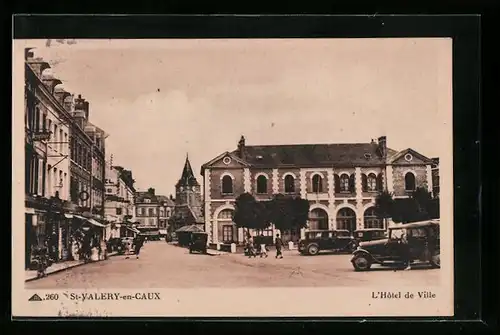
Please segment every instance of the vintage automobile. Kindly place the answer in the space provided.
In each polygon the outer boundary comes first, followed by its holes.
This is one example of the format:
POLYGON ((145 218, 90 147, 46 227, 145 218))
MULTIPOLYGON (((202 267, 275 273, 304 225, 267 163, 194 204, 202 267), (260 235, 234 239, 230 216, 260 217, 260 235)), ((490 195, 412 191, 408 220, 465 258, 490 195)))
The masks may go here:
POLYGON ((191 235, 191 240, 189 244, 189 253, 198 252, 205 254, 207 253, 207 248, 208 234, 204 232, 192 232, 191 235))
POLYGON ((407 260, 403 255, 406 253, 409 257, 410 263, 429 263, 432 267, 440 268, 440 228, 438 220, 429 220, 424 221, 395 225, 388 228, 388 238, 362 242, 354 252, 351 261, 355 270, 360 271, 369 270, 372 264, 379 264, 383 266, 402 266, 407 260), (406 238, 407 244, 403 243, 403 234, 406 238))
POLYGON ((386 239, 388 235, 387 236, 388 233, 386 229, 374 228, 368 228, 364 229, 361 229, 355 230, 353 235, 354 237, 354 242, 356 245, 357 248, 361 242, 369 241, 373 240, 386 239))
POLYGON ((353 238, 351 234, 348 230, 312 230, 305 233, 305 239, 299 240, 298 250, 303 255, 318 255, 320 251, 328 250, 329 251, 346 251, 351 252, 355 249, 355 245, 353 242, 353 238))

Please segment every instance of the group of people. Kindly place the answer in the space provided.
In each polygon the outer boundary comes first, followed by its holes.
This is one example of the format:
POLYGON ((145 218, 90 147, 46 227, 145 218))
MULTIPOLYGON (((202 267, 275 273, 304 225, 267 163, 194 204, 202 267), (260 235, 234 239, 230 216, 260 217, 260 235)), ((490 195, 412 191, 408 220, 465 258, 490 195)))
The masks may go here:
MULTIPOLYGON (((265 243, 265 239, 263 233, 259 236, 256 242, 253 237, 249 234, 247 234, 246 239, 246 252, 249 258, 253 257, 256 258, 258 253, 262 259, 263 257, 268 258, 268 253, 269 249, 265 243)), ((274 245, 276 249, 276 253, 275 258, 283 258, 282 251, 284 244, 278 233, 274 240, 274 245)))

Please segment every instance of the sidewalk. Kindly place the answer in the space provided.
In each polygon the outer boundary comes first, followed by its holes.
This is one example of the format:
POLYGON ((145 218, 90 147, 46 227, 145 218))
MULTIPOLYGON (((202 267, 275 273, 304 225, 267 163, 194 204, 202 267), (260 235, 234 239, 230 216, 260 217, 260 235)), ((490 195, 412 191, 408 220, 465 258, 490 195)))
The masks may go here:
MULTIPOLYGON (((72 268, 86 264, 84 260, 79 260, 77 261, 67 261, 63 262, 55 263, 46 269, 46 274, 49 275, 63 271, 72 268)), ((37 270, 25 270, 25 282, 27 282, 39 279, 41 279, 37 277, 37 270)), ((108 253, 108 258, 114 256, 118 254, 117 252, 108 253)), ((96 262, 91 262, 94 263, 96 262)))

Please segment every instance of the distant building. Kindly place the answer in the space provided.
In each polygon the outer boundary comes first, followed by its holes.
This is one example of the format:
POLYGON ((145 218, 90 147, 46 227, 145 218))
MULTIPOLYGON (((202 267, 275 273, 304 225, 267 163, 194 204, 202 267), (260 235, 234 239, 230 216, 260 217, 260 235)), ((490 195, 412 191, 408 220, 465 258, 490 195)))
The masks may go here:
POLYGON ((134 184, 135 182, 132 176, 132 172, 120 166, 111 166, 111 162, 106 164, 106 172, 105 189, 106 193, 105 206, 105 218, 108 224, 106 238, 114 238, 127 236, 124 230, 132 228, 132 225, 135 221, 134 198, 135 191, 134 184))
MULTIPOLYGON (((386 136, 381 136, 377 142, 342 144, 271 145, 246 145, 244 137, 240 139, 236 150, 222 153, 203 165, 201 171, 204 183, 205 229, 209 234, 211 242, 243 242, 243 229, 237 229, 231 217, 234 211, 235 199, 244 192, 252 193, 259 201, 270 200, 276 193, 297 196, 310 201, 308 229, 346 229, 351 232, 361 228, 383 228, 383 221, 375 215, 375 198, 383 189, 393 193, 395 198, 407 198, 418 186, 433 191, 432 160, 410 148, 399 151, 388 148, 386 136)), ((286 231, 281 233, 285 240, 298 240, 304 231, 286 231)), ((264 234, 273 235, 275 230, 271 228, 264 234)))
POLYGON ((176 188, 175 207, 174 214, 170 221, 171 225, 171 231, 174 231, 183 226, 192 225, 197 225, 204 230, 203 205, 201 191, 201 186, 194 175, 190 162, 187 156, 185 162, 182 172, 181 177, 178 181, 175 187, 176 188))
POLYGON ((161 195, 157 195, 154 188, 150 188, 145 192, 136 192, 135 197, 135 220, 137 225, 136 228, 144 234, 148 235, 153 239, 158 238, 162 235, 165 235, 168 228, 168 223, 173 213, 175 204, 171 198, 161 195))

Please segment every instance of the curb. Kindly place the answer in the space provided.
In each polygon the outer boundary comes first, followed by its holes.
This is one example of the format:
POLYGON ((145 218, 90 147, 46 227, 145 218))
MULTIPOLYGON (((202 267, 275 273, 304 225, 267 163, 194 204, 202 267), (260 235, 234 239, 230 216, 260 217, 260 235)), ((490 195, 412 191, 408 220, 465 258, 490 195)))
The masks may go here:
MULTIPOLYGON (((82 262, 74 265, 63 268, 57 270, 51 271, 52 272, 46 274, 46 277, 50 276, 50 275, 65 271, 71 269, 82 266, 82 265, 91 264, 89 263, 85 263, 83 260, 82 262)), ((44 277, 38 278, 40 277, 32 277, 34 278, 29 278, 25 280, 25 282, 29 282, 37 280, 44 278, 44 277)), ((108 259, 111 257, 119 255, 117 254, 119 253, 114 253, 116 254, 108 255, 108 259)), ((104 260, 99 260, 101 261, 91 262, 92 263, 96 263, 102 261, 106 261, 104 260)))

